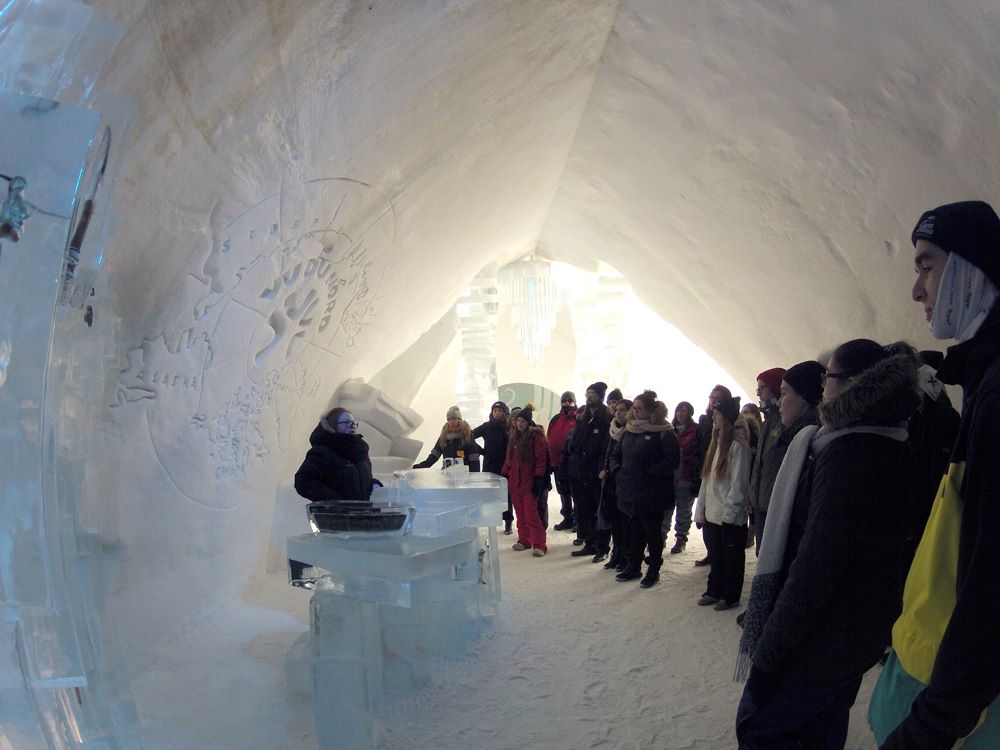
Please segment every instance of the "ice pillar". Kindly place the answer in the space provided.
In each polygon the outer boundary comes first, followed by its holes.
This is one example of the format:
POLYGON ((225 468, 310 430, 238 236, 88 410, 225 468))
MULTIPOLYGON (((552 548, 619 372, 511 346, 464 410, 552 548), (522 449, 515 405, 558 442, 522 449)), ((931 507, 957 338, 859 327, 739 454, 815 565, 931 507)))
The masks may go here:
POLYGON ((460 382, 458 390, 458 403, 472 425, 486 419, 491 405, 497 398, 498 386, 496 366, 496 333, 498 309, 497 267, 494 262, 484 268, 464 291, 456 304, 456 310, 462 346, 460 382))

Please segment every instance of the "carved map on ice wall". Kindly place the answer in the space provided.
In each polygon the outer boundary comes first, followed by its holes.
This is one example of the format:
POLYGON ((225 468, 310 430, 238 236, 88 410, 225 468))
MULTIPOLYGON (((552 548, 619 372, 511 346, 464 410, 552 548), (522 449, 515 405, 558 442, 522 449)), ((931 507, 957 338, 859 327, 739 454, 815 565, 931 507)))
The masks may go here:
POLYGON ((373 206, 368 185, 340 177, 283 185, 280 194, 272 195, 231 221, 222 219, 217 208, 211 216, 212 248, 201 277, 188 275, 182 294, 191 316, 177 323, 178 333, 152 336, 128 352, 112 407, 129 409, 145 405, 150 437, 160 462, 177 488, 194 501, 227 508, 242 502, 238 492, 226 493, 223 480, 242 479, 279 447, 288 444, 290 428, 303 400, 333 389, 345 372, 336 362, 347 354, 376 313, 381 278, 391 263, 396 227, 391 202, 373 206))

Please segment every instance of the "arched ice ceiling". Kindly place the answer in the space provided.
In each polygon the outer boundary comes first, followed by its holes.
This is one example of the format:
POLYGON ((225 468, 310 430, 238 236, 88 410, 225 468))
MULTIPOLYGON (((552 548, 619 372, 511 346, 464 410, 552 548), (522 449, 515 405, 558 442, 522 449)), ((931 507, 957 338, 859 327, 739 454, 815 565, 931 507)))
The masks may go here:
POLYGON ((393 270, 381 279, 380 297, 407 303, 378 308, 386 331, 353 362, 365 371, 392 356, 450 304, 455 290, 486 261, 531 250, 580 264, 602 258, 619 268, 652 306, 742 378, 763 363, 806 357, 822 343, 863 333, 881 337, 918 336, 917 317, 906 303, 907 232, 919 210, 947 200, 991 195, 997 186, 998 38, 1000 11, 994 2, 624 2, 183 2, 139 4, 101 0, 96 4, 127 29, 105 86, 137 97, 142 109, 125 168, 115 257, 127 330, 134 339, 176 324, 165 305, 187 273, 201 277, 214 219, 224 225, 275 193, 310 180, 340 176, 365 183, 349 199, 354 225, 391 207, 396 236, 388 249, 393 270), (153 263, 159 276, 138 286, 129 281, 153 263))
POLYGON ((117 598, 131 619, 125 641, 135 647, 174 615, 150 597, 143 577, 181 586, 192 602, 210 592, 192 563, 222 549, 232 570, 255 562, 267 524, 270 490, 299 461, 304 438, 335 384, 350 376, 370 377, 407 348, 450 307, 460 289, 488 260, 511 260, 531 250, 585 267, 603 259, 621 271, 645 301, 749 386, 757 369, 815 356, 823 347, 857 335, 927 342, 916 306, 908 302, 910 274, 908 231, 922 209, 959 198, 997 198, 1000 139, 1000 8, 994 0, 768 1, 597 0, 366 2, 190 0, 95 0, 94 5, 126 31, 101 85, 137 99, 140 110, 120 175, 107 277, 121 322, 122 398, 93 462, 110 467, 99 485, 120 499, 108 519, 134 554, 117 598), (157 488, 156 496, 126 497, 123 487, 157 488))

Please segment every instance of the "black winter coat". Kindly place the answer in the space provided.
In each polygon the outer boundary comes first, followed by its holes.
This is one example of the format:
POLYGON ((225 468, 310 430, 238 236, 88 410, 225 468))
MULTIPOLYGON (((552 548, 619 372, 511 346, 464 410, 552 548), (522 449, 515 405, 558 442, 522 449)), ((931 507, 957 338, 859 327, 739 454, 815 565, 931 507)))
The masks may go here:
POLYGON ((482 438, 484 447, 482 451, 483 463, 483 471, 500 474, 506 457, 509 431, 509 426, 506 420, 497 420, 491 419, 476 427, 472 432, 473 439, 482 438))
POLYGON ((810 686, 828 686, 863 674, 876 663, 890 641, 891 627, 899 613, 908 557, 904 548, 909 506, 913 497, 915 464, 906 443, 875 434, 853 433, 836 439, 804 469, 796 496, 786 549, 786 562, 792 560, 785 583, 755 649, 754 664, 765 671, 781 673, 788 683, 810 686))
POLYGON ((673 475, 680 462, 680 446, 672 430, 665 430, 658 432, 632 432, 626 429, 615 443, 609 463, 610 471, 615 477, 619 509, 629 517, 657 513, 664 514, 674 503, 674 486, 673 475))
MULTIPOLYGON (((907 567, 906 534, 915 486, 916 467, 909 445, 886 434, 860 431, 835 436, 804 469, 795 496, 785 555, 787 576, 754 650, 753 662, 760 671, 781 674, 785 685, 830 686, 861 676, 876 663, 889 642, 892 626, 901 611, 903 585, 907 567)), ((893 428, 905 422, 916 406, 916 358, 900 354, 883 361, 861 374, 837 397, 821 406, 822 419, 830 430, 873 427, 893 428)))
POLYGON ((961 418, 943 392, 939 400, 931 400, 927 395, 922 395, 922 406, 911 418, 909 426, 909 442, 917 461, 918 490, 914 498, 910 532, 911 548, 915 547, 922 535, 942 478, 947 470, 949 459, 960 429, 961 418))
POLYGON ((480 472, 480 446, 471 439, 467 444, 459 437, 447 438, 443 447, 436 441, 427 457, 421 462, 414 464, 412 468, 428 468, 434 465, 441 457, 454 459, 461 456, 465 465, 469 466, 470 472, 480 472))
POLYGON ((369 455, 369 447, 361 435, 350 435, 332 432, 319 424, 310 436, 311 447, 295 476, 295 488, 299 495, 313 502, 328 502, 342 500, 370 501, 373 481, 372 467, 369 455))
POLYGON ((598 404, 592 415, 588 409, 581 410, 578 416, 576 426, 567 438, 564 446, 568 446, 568 473, 570 478, 580 481, 594 483, 598 483, 598 475, 601 469, 612 416, 605 405, 598 404))

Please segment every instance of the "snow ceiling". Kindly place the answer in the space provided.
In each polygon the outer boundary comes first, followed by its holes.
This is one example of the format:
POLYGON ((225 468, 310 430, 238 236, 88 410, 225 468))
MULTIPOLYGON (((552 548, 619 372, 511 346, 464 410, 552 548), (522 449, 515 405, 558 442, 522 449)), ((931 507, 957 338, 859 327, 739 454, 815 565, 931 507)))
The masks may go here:
POLYGON ((135 99, 140 107, 120 177, 106 278, 122 337, 115 407, 94 450, 95 487, 116 499, 102 521, 122 539, 128 563, 116 595, 127 625, 124 642, 136 648, 220 584, 200 578, 205 557, 217 556, 228 572, 257 566, 278 480, 287 482, 301 458, 307 434, 338 384, 350 376, 370 379, 410 347, 449 310, 463 286, 489 261, 509 262, 529 252, 592 269, 601 259, 620 271, 645 302, 701 346, 749 390, 757 370, 810 358, 839 341, 859 336, 930 344, 918 306, 909 301, 912 222, 930 206, 961 199, 1000 197, 996 155, 1000 150, 1000 4, 932 0, 738 0, 704 3, 671 0, 409 1, 321 2, 314 0, 95 0, 94 5, 125 32, 101 86, 135 99), (151 578, 179 593, 157 600, 145 586, 151 578))

